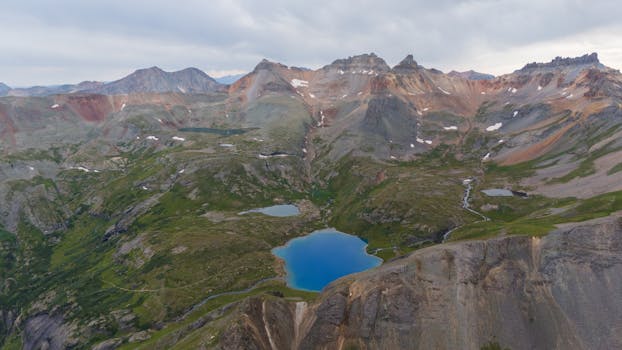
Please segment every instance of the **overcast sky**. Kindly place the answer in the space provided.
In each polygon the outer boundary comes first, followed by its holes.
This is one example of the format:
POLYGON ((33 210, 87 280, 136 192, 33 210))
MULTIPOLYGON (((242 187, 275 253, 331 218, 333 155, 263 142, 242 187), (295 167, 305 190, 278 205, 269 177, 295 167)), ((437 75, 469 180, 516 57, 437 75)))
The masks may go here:
POLYGON ((157 66, 169 71, 194 66, 214 76, 250 71, 263 57, 290 65, 318 68, 336 59, 362 53, 375 52, 393 66, 411 52, 420 64, 445 71, 473 69, 494 74, 509 73, 531 61, 548 61, 556 56, 576 56, 596 50, 604 64, 618 69, 622 68, 622 7, 619 0, 479 0, 471 1, 449 0, 388 0, 352 1, 326 0, 304 1, 282 0, 105 0, 4 0, 0 8, 0 81, 16 87, 38 84, 76 83, 85 80, 111 81, 124 76, 139 68, 157 66))

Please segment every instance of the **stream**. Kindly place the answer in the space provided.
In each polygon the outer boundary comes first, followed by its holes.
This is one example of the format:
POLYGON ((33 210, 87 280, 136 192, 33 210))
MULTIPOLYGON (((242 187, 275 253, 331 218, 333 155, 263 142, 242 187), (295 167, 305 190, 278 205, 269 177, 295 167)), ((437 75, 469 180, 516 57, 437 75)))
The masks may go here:
MULTIPOLYGON (((473 179, 468 179, 463 181, 463 183, 466 186, 462 202, 462 208, 482 218, 482 220, 477 222, 488 221, 492 220, 479 212, 470 208, 469 200, 470 198, 471 192, 473 188, 473 179)), ((443 243, 447 241, 452 232, 465 225, 461 225, 447 231, 443 236, 443 243)))

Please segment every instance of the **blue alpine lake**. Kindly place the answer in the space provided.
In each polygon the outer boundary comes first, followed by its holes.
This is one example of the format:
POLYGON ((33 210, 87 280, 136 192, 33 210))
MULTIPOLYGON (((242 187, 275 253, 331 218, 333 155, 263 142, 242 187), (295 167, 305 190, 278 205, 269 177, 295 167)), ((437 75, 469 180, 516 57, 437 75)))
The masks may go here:
POLYGON ((295 216, 301 214, 297 206, 289 204, 284 205, 276 205, 268 207, 249 210, 247 211, 240 212, 239 215, 242 215, 250 213, 261 213, 265 215, 277 217, 282 217, 295 216))
POLYGON ((288 286, 297 289, 313 291, 319 291, 329 283, 343 276, 372 268, 380 265, 383 259, 367 254, 366 249, 367 243, 358 237, 340 232, 333 229, 327 229, 313 232, 309 235, 291 240, 284 246, 272 249, 273 254, 285 261, 285 266, 288 286))

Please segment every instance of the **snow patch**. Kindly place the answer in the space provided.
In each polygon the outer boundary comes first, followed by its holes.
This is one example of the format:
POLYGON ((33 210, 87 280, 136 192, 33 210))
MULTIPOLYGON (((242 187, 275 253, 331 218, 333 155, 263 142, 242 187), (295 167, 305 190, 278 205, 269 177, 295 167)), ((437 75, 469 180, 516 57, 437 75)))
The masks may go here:
POLYGON ((423 109, 424 112, 429 110, 429 108, 427 107, 423 109))
POLYGON ((28 166, 28 168, 30 171, 34 171, 35 170, 34 167, 30 166, 28 166))
POLYGON ((498 141, 499 144, 503 143, 506 141, 502 139, 498 141))
POLYGON ((343 75, 345 72, 344 71, 340 69, 339 71, 338 69, 338 73, 341 75, 343 75))
POLYGON ((52 109, 56 109, 60 107, 60 105, 59 104, 55 104, 51 106, 52 109))
POLYGON ((151 135, 150 135, 145 138, 148 140, 158 141, 159 139, 158 137, 151 135))
POLYGON ((501 128, 503 124, 500 122, 497 123, 486 128, 486 131, 495 131, 501 128))
POLYGON ((539 85, 537 88, 538 91, 540 91, 544 88, 543 87, 539 85))
POLYGON ((394 160, 398 159, 396 157, 391 155, 390 158, 390 159, 394 160))
POLYGON ((422 139, 418 137, 416 138, 416 142, 423 144, 426 142, 422 139))
POLYGON ((458 130, 458 127, 456 126, 451 126, 447 127, 443 127, 443 129, 447 131, 454 130, 458 130))
POLYGON ((518 111, 514 111, 513 113, 513 117, 516 117, 517 116, 519 112, 518 111))
POLYGON ((445 90, 440 87, 437 87, 441 92, 447 95, 451 95, 451 93, 445 90))
POLYGON ((183 87, 179 86, 176 87, 178 88, 180 92, 185 93, 186 93, 186 91, 183 87))
POLYGON ((123 111, 125 109, 126 105, 127 104, 123 103, 120 110, 123 111))
POLYGON ((142 185, 144 186, 141 186, 141 189, 146 191, 149 190, 146 186, 142 185))
POLYGON ((87 173, 91 172, 91 170, 85 167, 81 166, 76 166, 78 167, 71 167, 68 169, 79 170, 87 173))
POLYGON ((185 172, 185 169, 182 169, 177 173, 182 174, 185 172))
POLYGON ((316 97, 314 94, 310 93, 309 94, 310 97, 315 99, 316 97))
POLYGON ((410 146, 412 148, 416 147, 415 146, 415 145, 411 143, 410 146))
POLYGON ((425 143, 429 145, 430 145, 434 142, 431 140, 425 140, 425 143))
POLYGON ((186 140, 186 139, 181 137, 175 136, 174 137, 173 135, 172 140, 178 141, 182 141, 182 142, 186 140))
POLYGON ((486 95, 486 92, 483 91, 479 94, 483 95, 486 95))
POLYGON ((234 147, 234 145, 232 144, 226 143, 222 143, 218 145, 221 147, 228 148, 234 147))
POLYGON ((573 96, 572 92, 571 94, 566 97, 566 99, 571 99, 573 96))
POLYGON ((515 94, 517 91, 517 89, 515 88, 511 88, 510 92, 513 94, 515 94))
POLYGON ((319 127, 323 127, 325 122, 325 116, 322 109, 321 111, 320 109, 320 120, 317 125, 319 127))
POLYGON ((308 87, 308 81, 297 79, 292 79, 291 81, 291 85, 296 88, 301 87, 308 87))
POLYGON ((486 161, 486 160, 490 159, 490 153, 487 153, 482 159, 482 161, 486 161))

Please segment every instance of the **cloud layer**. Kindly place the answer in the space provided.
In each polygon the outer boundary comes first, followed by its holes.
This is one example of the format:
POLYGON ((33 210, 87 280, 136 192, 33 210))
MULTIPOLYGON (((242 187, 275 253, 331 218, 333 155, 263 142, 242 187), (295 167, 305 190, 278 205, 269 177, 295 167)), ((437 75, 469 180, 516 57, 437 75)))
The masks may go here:
POLYGON ((250 70, 264 57, 287 64, 315 68, 331 62, 335 59, 365 52, 375 52, 393 65, 410 52, 423 65, 444 70, 474 69, 495 74, 508 73, 530 61, 547 61, 556 56, 574 56, 597 50, 603 62, 615 68, 622 68, 622 6, 615 0, 434 0, 337 1, 247 0, 180 0, 176 1, 150 0, 93 0, 19 1, 9 0, 0 13, 0 80, 14 86, 79 82, 83 80, 112 80, 123 76, 138 68, 156 65, 169 71, 194 66, 216 75, 250 70))

